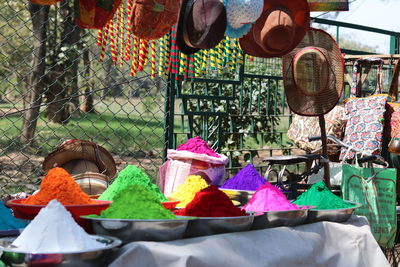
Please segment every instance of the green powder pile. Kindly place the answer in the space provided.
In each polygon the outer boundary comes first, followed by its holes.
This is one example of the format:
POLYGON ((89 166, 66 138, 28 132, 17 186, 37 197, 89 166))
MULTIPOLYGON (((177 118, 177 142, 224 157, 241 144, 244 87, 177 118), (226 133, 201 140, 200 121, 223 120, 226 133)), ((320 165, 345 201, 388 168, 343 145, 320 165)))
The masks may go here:
POLYGON ((316 208, 321 210, 328 209, 335 209, 348 208, 353 206, 352 204, 345 202, 339 197, 332 193, 329 189, 325 184, 323 180, 314 184, 305 192, 300 195, 294 202, 297 205, 303 205, 316 206, 316 208))
POLYGON ((125 219, 176 219, 175 215, 170 211, 164 208, 164 207, 159 200, 156 194, 153 192, 140 185, 133 184, 127 186, 122 190, 117 193, 114 198, 112 203, 109 208, 101 212, 100 218, 125 219))
POLYGON ((140 185, 151 191, 155 193, 157 197, 161 202, 169 200, 163 195, 158 187, 150 181, 149 177, 139 168, 129 164, 126 168, 119 172, 118 176, 110 186, 100 195, 99 200, 104 200, 113 201, 116 195, 127 186, 133 184, 140 185))

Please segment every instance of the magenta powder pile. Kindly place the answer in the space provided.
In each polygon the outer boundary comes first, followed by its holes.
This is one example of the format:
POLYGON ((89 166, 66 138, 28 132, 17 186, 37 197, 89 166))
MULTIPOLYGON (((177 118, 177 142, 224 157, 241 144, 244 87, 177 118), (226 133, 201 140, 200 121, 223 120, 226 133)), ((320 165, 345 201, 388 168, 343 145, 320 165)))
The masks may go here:
POLYGON ((243 208, 247 211, 261 212, 272 211, 277 211, 292 210, 299 209, 298 206, 288 201, 286 197, 280 190, 280 189, 272 185, 268 182, 267 182, 259 188, 254 194, 248 203, 243 208))
POLYGON ((228 189, 245 190, 250 191, 255 191, 261 186, 266 183, 266 181, 257 171, 252 164, 248 164, 247 166, 242 169, 234 176, 225 182, 221 187, 221 188, 228 189))
POLYGON ((209 156, 220 158, 220 155, 219 155, 203 140, 198 136, 190 139, 184 144, 179 145, 176 150, 182 151, 183 150, 199 154, 205 154, 209 156))

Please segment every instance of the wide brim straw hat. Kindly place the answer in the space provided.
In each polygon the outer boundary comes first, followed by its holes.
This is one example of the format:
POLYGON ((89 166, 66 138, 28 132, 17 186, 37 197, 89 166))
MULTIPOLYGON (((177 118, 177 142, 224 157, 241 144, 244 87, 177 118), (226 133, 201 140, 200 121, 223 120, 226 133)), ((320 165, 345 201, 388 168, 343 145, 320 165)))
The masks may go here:
POLYGON ((246 54, 257 57, 265 58, 280 57, 286 54, 296 47, 297 45, 302 39, 309 28, 310 20, 310 13, 308 4, 306 0, 264 0, 264 5, 263 12, 252 27, 249 33, 244 36, 239 40, 241 48, 246 54))
POLYGON ((227 16, 227 23, 226 36, 233 38, 240 38, 249 32, 251 28, 253 23, 259 18, 263 10, 264 0, 224 0, 224 4, 226 8, 227 16))
POLYGON ((226 11, 224 4, 219 0, 183 0, 180 11, 179 16, 176 35, 176 41, 178 49, 183 53, 188 55, 195 53, 201 49, 210 49, 218 45, 223 38, 225 33, 227 24, 226 11))
MULTIPOLYGON (((86 160, 94 163, 98 167, 99 173, 105 174, 108 178, 113 178, 116 173, 116 164, 111 154, 103 147, 93 142, 85 140, 72 139, 65 142, 58 147, 52 152, 47 155, 43 162, 42 167, 43 171, 47 171, 56 166, 61 167, 65 164, 71 161, 76 160, 86 160)), ((88 169, 87 171, 92 171, 92 169, 88 169)))
POLYGON ((314 116, 326 114, 335 107, 341 97, 344 84, 344 60, 339 47, 335 41, 329 34, 322 30, 316 29, 310 29, 295 49, 282 58, 283 74, 283 81, 287 102, 290 108, 294 113, 305 116, 314 116))

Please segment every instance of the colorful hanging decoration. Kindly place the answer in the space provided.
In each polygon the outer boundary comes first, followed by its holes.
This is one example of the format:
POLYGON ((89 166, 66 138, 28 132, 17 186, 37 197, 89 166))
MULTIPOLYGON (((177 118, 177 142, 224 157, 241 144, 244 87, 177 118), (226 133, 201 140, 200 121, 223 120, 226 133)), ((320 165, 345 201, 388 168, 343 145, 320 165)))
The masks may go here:
POLYGON ((76 2, 75 11, 76 9, 75 21, 78 26, 82 28, 97 29, 102 29, 113 17, 117 10, 120 6, 121 0, 86 0, 77 0, 76 2))
POLYGON ((153 78, 160 77, 167 78, 171 72, 178 79, 189 80, 197 77, 201 77, 211 75, 215 76, 227 72, 231 72, 236 70, 243 60, 243 54, 239 46, 238 39, 230 38, 226 36, 215 48, 208 50, 201 50, 194 54, 190 55, 185 55, 179 52, 176 43, 176 26, 168 27, 168 32, 157 39, 150 40, 148 34, 145 39, 134 33, 134 23, 127 23, 133 21, 135 2, 134 0, 122 0, 113 18, 98 32, 97 41, 97 45, 101 47, 100 56, 100 61, 104 61, 107 52, 115 66, 123 67, 127 63, 130 67, 130 75, 135 76, 140 72, 145 71, 153 78))
POLYGON ((348 11, 349 9, 349 1, 347 0, 308 0, 308 4, 310 9, 310 11, 320 11, 318 12, 325 11, 348 11))

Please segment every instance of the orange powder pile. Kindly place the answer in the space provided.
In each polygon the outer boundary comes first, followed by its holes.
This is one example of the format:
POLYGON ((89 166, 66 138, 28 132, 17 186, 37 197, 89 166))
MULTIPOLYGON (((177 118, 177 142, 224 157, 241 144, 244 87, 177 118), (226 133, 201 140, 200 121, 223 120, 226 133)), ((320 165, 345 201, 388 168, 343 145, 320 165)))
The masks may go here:
POLYGON ((49 170, 47 174, 43 179, 41 183, 39 192, 36 194, 29 197, 21 203, 25 204, 36 205, 47 205, 49 201, 53 199, 57 199, 57 201, 64 205, 69 205, 90 204, 94 202, 89 197, 86 193, 82 191, 82 190, 69 173, 62 168, 57 167, 49 170))

